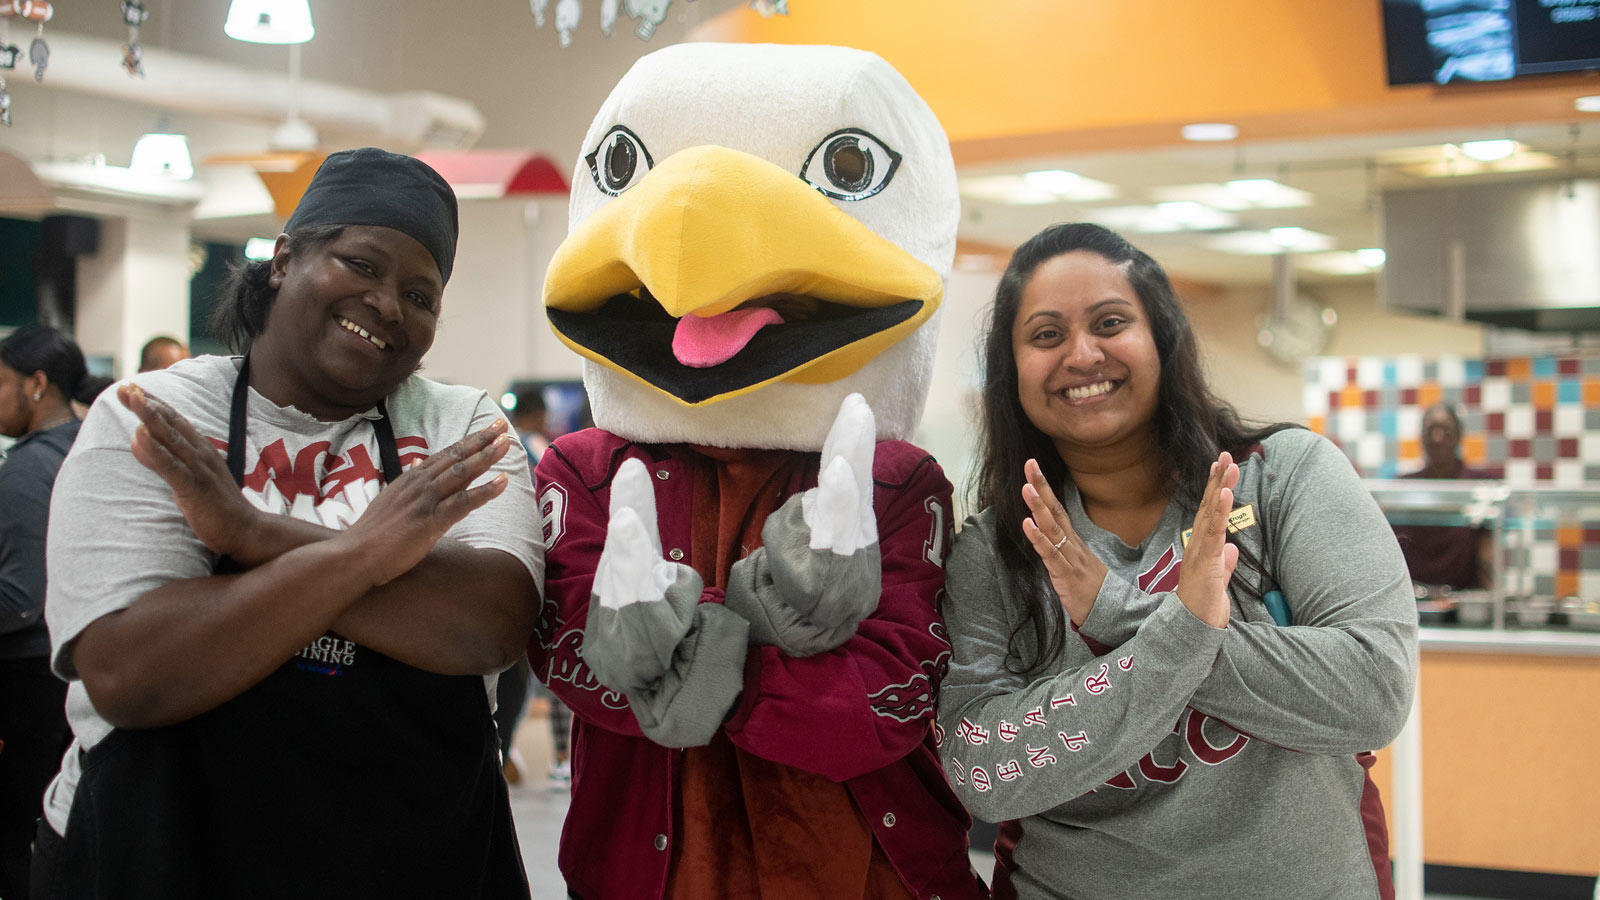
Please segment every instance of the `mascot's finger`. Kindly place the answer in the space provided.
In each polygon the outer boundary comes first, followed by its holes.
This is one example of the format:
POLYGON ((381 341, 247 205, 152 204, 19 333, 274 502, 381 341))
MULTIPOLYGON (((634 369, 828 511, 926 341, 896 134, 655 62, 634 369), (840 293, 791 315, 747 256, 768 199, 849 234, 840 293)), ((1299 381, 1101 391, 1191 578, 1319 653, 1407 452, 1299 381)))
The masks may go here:
POLYGON ((822 462, 825 468, 835 459, 841 459, 849 464, 857 499, 851 543, 858 547, 873 543, 878 539, 872 500, 872 471, 876 440, 875 416, 863 396, 857 392, 845 397, 824 444, 822 462))
MULTIPOLYGON (((610 516, 614 521, 622 509, 631 509, 636 513, 643 526, 646 544, 655 559, 660 560, 662 551, 654 493, 649 474, 642 462, 636 459, 627 459, 620 467, 612 483, 610 499, 610 516)), ((607 547, 611 541, 608 535, 607 547)))
POLYGON ((810 496, 803 499, 803 514, 811 530, 810 547, 814 550, 829 550, 842 555, 850 555, 861 546, 858 523, 861 500, 851 465, 843 457, 834 457, 821 473, 818 486, 810 496))
POLYGON ((603 606, 616 609, 636 603, 661 600, 668 584, 662 584, 656 570, 663 561, 651 547, 647 529, 639 514, 631 508, 624 507, 613 516, 609 524, 605 543, 596 572, 593 590, 603 606))

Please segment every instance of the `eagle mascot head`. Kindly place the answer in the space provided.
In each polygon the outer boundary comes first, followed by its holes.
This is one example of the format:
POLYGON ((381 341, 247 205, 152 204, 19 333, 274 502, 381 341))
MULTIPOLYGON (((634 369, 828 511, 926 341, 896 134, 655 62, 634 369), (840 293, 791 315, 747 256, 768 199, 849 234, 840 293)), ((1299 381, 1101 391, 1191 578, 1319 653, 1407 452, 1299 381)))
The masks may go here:
POLYGON ((922 413, 931 374, 939 310, 952 260, 959 212, 956 180, 947 138, 932 111, 893 68, 873 53, 840 47, 684 43, 646 55, 620 80, 589 128, 572 181, 569 234, 552 259, 544 289, 549 322, 560 339, 584 358, 584 376, 597 426, 635 441, 818 451, 845 396, 861 393, 876 416, 878 440, 909 439, 922 413))

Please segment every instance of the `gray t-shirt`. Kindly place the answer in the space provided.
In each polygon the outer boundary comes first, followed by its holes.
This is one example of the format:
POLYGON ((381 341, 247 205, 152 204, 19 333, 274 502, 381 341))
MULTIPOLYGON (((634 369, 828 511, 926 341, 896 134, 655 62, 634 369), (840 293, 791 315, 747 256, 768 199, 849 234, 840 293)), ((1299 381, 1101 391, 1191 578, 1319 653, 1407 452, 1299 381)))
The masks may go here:
MULTIPOLYGON (((72 663, 72 644, 90 623, 170 581, 210 575, 218 559, 192 533, 163 479, 135 460, 129 447, 140 422, 109 389, 93 406, 58 476, 52 501, 47 550, 49 579, 46 609, 56 673, 70 680, 66 711, 76 739, 46 797, 46 819, 63 835, 80 771, 79 756, 114 730, 95 711, 72 663)), ((354 522, 380 490, 382 474, 373 412, 326 423, 291 407, 279 407, 253 390, 249 390, 244 496, 261 509, 342 530, 354 522)), ((495 402, 481 389, 445 385, 413 375, 385 400, 402 466, 407 468, 503 416, 495 402)), ((504 472, 508 477, 505 492, 449 529, 447 537, 473 547, 499 549, 519 559, 541 585, 544 565, 536 506, 521 445, 514 441, 509 451, 478 484, 504 472)), ((229 403, 239 364, 237 357, 201 356, 129 379, 184 414, 202 435, 224 448, 227 439, 229 403)), ((493 676, 486 686, 493 697, 493 676)))
POLYGON ((1237 533, 1243 546, 1265 556, 1293 611, 1294 625, 1278 627, 1259 599, 1235 590, 1228 627, 1213 629, 1191 615, 1174 594, 1191 513, 1172 503, 1144 543, 1132 548, 1090 521, 1074 488, 1061 493, 1075 529, 1109 571, 1089 615, 1042 676, 1028 677, 1007 670, 1006 649, 1021 615, 1016 594, 998 566, 992 510, 970 519, 957 538, 949 562, 944 612, 954 655, 938 699, 938 741, 949 781, 977 817, 1002 822, 1002 865, 1020 897, 1125 898, 1353 898, 1378 896, 1376 846, 1362 813, 1378 813, 1376 793, 1366 776, 1370 754, 1397 735, 1410 710, 1417 673, 1416 614, 1406 569, 1391 529, 1347 461, 1329 441, 1298 428, 1274 434, 1242 462, 1235 506, 1250 506, 1256 521, 1237 533))

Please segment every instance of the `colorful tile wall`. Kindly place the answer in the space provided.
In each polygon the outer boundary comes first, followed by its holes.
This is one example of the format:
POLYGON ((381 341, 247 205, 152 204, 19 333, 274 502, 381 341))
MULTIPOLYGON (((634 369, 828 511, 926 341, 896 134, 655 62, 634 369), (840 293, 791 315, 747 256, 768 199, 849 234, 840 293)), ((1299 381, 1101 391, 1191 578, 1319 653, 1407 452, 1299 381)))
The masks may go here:
MULTIPOLYGON (((1463 420, 1462 456, 1468 465, 1488 472, 1514 486, 1600 487, 1600 357, 1528 357, 1489 359, 1398 357, 1316 358, 1304 366, 1303 403, 1306 425, 1336 441, 1364 477, 1391 478, 1422 468, 1421 419, 1428 406, 1441 401, 1453 404, 1463 420)), ((1545 513, 1529 523, 1516 523, 1508 545, 1508 571, 1532 570, 1533 584, 1506 584, 1507 591, 1559 597, 1574 594, 1600 598, 1600 520, 1593 509, 1545 513)))

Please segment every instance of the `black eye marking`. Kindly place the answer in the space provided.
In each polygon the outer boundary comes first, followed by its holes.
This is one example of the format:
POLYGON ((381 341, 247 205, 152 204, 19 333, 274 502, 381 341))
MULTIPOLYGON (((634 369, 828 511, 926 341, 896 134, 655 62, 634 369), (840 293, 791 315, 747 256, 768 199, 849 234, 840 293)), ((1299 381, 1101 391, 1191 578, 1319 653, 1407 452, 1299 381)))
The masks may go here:
POLYGON ((871 134, 859 128, 844 128, 829 134, 809 153, 800 173, 801 177, 827 197, 849 201, 866 199, 881 191, 888 184, 903 157, 871 134))
POLYGON ((584 157, 597 188, 611 196, 618 196, 638 181, 653 165, 653 160, 641 139, 625 126, 615 125, 607 132, 596 149, 584 157))

